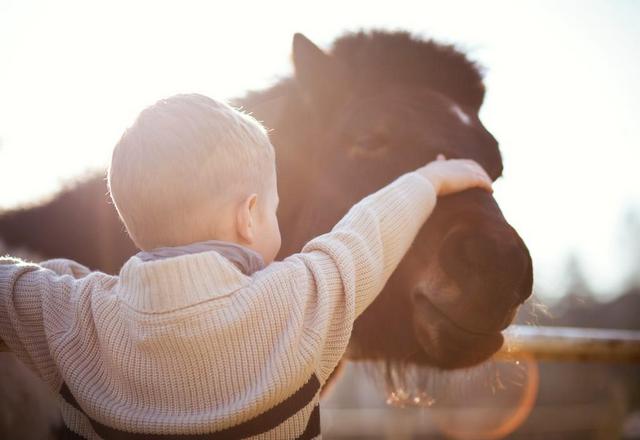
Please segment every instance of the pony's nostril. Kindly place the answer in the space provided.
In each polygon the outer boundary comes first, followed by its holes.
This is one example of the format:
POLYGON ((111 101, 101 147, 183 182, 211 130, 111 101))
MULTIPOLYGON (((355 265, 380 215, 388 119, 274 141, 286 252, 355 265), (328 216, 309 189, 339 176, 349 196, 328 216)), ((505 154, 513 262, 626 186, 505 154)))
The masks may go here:
POLYGON ((442 268, 447 275, 457 282, 462 291, 490 295, 486 300, 498 300, 502 308, 509 309, 519 306, 530 294, 532 282, 531 261, 528 251, 521 241, 501 235, 499 239, 497 234, 489 234, 477 229, 466 228, 452 233, 445 239, 440 249, 439 260, 442 268))

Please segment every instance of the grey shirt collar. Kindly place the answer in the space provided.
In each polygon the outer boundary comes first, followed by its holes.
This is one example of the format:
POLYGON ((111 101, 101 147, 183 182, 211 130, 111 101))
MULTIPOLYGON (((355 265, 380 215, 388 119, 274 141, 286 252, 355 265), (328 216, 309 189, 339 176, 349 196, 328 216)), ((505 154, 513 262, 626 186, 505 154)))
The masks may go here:
POLYGON ((265 266, 262 256, 257 252, 244 246, 239 245, 235 243, 216 240, 208 240, 172 247, 160 247, 147 251, 137 252, 136 257, 146 262, 161 259, 196 253, 211 251, 217 252, 230 261, 245 275, 249 275, 264 268, 265 266))

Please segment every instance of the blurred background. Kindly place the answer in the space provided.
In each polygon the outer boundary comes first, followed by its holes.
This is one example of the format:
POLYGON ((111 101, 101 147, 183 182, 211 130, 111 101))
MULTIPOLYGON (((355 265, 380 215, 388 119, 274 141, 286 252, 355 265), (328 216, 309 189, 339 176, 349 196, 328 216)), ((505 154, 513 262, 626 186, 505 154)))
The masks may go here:
MULTIPOLYGON (((226 100, 266 86, 291 73, 290 54, 292 35, 300 31, 324 49, 345 32, 366 29, 405 30, 422 37, 456 45, 485 68, 486 99, 479 116, 488 130, 499 140, 504 162, 504 176, 496 182, 494 194, 506 217, 528 245, 534 264, 534 298, 517 319, 522 323, 612 328, 640 328, 640 79, 640 1, 433 2, 429 1, 359 2, 254 2, 165 1, 57 2, 0 0, 0 211, 46 199, 68 181, 106 169, 113 145, 141 108, 174 93, 197 92, 226 100)), ((639 369, 627 366, 539 363, 524 363, 519 366, 490 366, 524 378, 513 402, 521 402, 532 374, 540 377, 535 408, 511 430, 473 431, 481 438, 640 438, 639 369)), ((412 438, 474 438, 446 427, 465 423, 445 415, 448 406, 435 403, 429 408, 397 408, 386 404, 388 390, 377 390, 364 366, 350 365, 324 403, 323 432, 326 438, 412 438)), ((473 381, 476 373, 468 372, 459 381, 473 381)))

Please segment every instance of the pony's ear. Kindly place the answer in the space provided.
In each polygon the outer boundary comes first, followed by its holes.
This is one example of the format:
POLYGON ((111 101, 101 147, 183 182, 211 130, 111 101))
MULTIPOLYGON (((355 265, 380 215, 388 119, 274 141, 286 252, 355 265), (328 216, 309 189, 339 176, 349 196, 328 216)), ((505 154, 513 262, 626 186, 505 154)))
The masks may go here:
POLYGON ((304 96, 308 103, 322 111, 331 111, 338 103, 343 102, 348 91, 348 82, 344 68, 339 61, 324 52, 302 34, 296 33, 293 39, 293 61, 296 79, 304 96))

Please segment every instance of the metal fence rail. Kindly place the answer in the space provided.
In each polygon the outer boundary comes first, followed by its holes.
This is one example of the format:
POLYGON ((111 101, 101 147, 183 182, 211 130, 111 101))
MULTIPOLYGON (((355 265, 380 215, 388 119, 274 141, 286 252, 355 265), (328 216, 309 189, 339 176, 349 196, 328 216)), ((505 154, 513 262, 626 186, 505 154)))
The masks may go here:
MULTIPOLYGON (((615 363, 640 363, 640 331, 561 327, 542 327, 518 325, 512 325, 504 332, 505 342, 501 350, 495 356, 499 358, 510 358, 525 354, 541 360, 548 360, 570 362, 580 362, 593 361, 615 363)), ((0 339, 0 351, 8 351, 8 347, 0 339)))
POLYGON ((512 325, 505 332, 505 343, 500 351, 495 356, 500 357, 516 357, 524 353, 541 360, 547 360, 573 362, 583 362, 592 361, 614 363, 640 363, 640 331, 567 327, 542 327, 519 325, 512 325))

